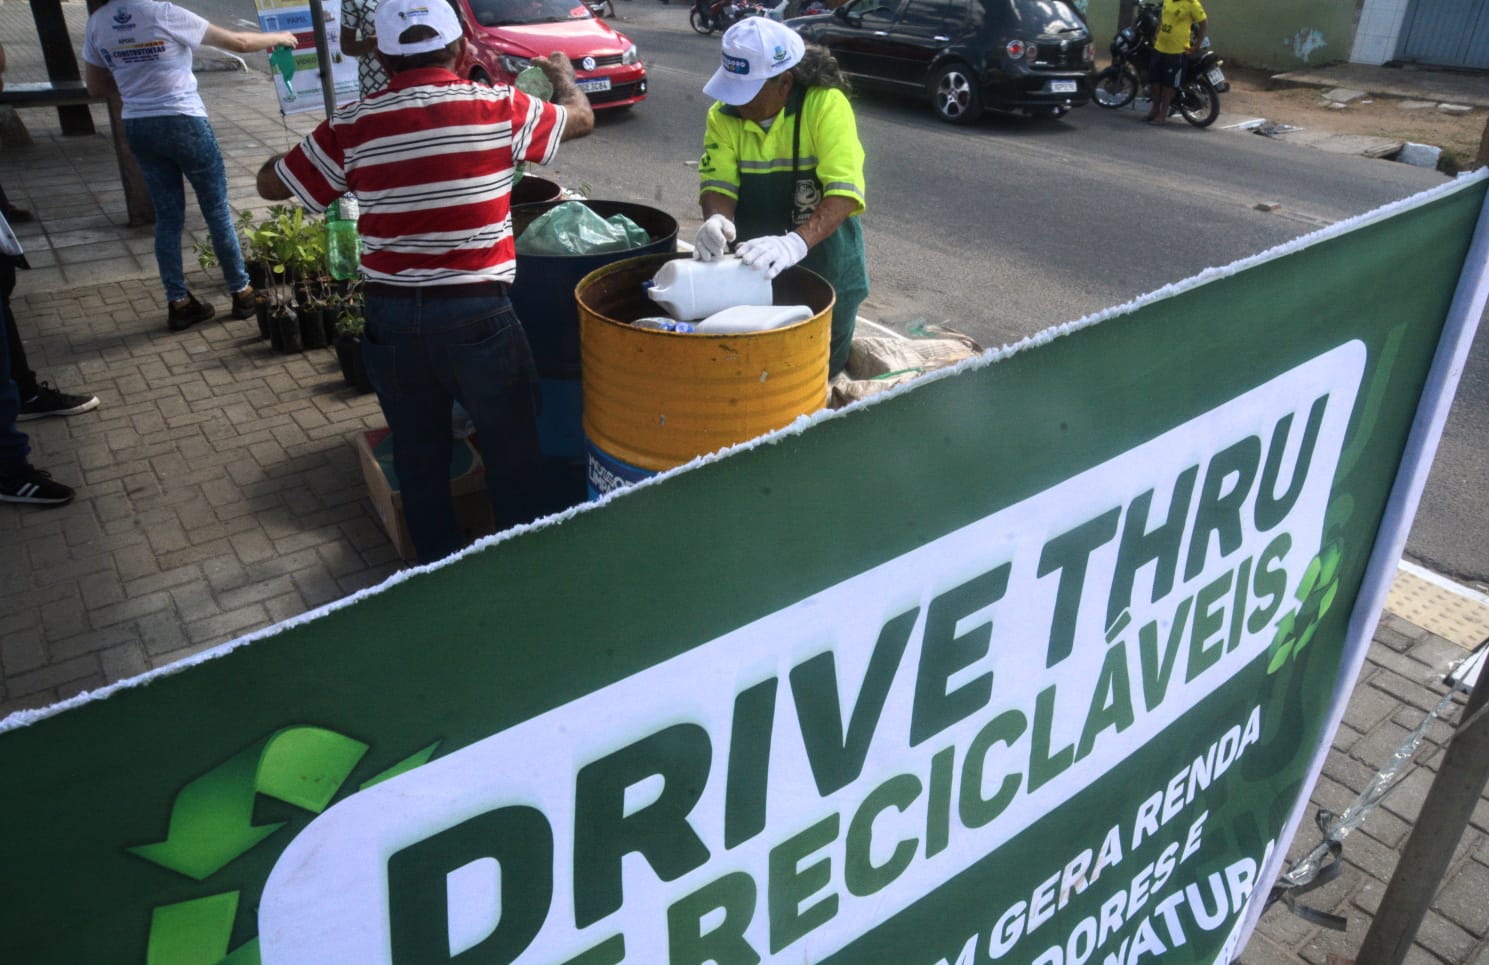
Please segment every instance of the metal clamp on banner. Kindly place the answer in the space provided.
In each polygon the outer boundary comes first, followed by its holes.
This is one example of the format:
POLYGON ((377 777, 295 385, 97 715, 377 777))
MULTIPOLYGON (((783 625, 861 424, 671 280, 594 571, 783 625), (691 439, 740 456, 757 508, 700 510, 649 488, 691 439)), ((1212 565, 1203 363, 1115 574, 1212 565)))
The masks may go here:
POLYGON ((1342 867, 1340 858, 1344 838, 1362 823, 1367 814, 1376 808, 1388 793, 1404 780, 1403 770, 1412 759, 1431 726, 1453 703, 1454 692, 1449 691, 1393 753, 1390 759, 1342 814, 1335 815, 1325 809, 1319 809, 1315 819, 1326 838, 1278 879, 1267 899, 1267 907, 1280 900, 1295 914, 1309 922, 1337 930, 1345 930, 1347 919, 1297 903, 1296 896, 1318 887, 1337 877, 1342 867))

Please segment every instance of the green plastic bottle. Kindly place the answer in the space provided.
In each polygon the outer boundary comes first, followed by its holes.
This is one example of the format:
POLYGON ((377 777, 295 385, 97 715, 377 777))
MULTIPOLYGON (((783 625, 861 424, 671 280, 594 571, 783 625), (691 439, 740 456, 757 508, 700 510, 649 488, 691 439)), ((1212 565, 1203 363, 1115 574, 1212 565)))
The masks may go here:
POLYGON ((328 207, 325 218, 327 233, 327 258, 329 270, 333 278, 343 281, 353 280, 359 276, 360 250, 360 240, 357 230, 358 206, 355 197, 343 196, 328 207))
POLYGON ((294 49, 286 45, 281 45, 274 48, 269 55, 269 62, 272 68, 280 74, 284 82, 287 100, 295 100, 297 95, 293 85, 293 77, 296 72, 295 55, 294 49))

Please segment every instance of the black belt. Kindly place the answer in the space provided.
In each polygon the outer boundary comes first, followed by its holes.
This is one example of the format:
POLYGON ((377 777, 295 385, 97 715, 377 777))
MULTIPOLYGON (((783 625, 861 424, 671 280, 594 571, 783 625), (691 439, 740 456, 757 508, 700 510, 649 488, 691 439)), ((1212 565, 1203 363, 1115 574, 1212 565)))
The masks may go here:
POLYGON ((369 281, 363 285, 364 294, 388 298, 425 299, 484 297, 507 297, 509 286, 501 282, 478 282, 442 285, 403 286, 382 282, 369 281))

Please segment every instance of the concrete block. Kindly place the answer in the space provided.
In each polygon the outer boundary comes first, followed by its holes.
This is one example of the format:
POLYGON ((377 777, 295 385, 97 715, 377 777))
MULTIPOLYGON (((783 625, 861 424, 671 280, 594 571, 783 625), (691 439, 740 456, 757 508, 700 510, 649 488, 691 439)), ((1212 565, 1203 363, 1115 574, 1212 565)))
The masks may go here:
MULTIPOLYGON (((22 673, 32 671, 45 666, 50 658, 43 637, 42 628, 38 622, 28 627, 8 632, 0 638, 0 669, 7 678, 22 673)), ((28 612, 32 617, 37 615, 35 610, 28 612)))
POLYGON ((1398 161, 1420 167, 1436 169, 1441 155, 1441 147, 1406 142, 1402 147, 1400 153, 1395 157, 1398 161))
POLYGON ((1414 638, 1406 636, 1394 625, 1388 625, 1388 621, 1383 619, 1375 632, 1374 640, 1399 653, 1408 651, 1414 643, 1414 638))
POLYGON ((90 654, 64 661, 51 663, 32 672, 7 676, 7 691, 13 698, 48 692, 55 698, 55 688, 81 681, 86 686, 98 686, 103 682, 98 660, 95 655, 90 654))
POLYGON ((150 669, 142 647, 138 642, 119 644, 100 652, 99 657, 103 672, 108 680, 115 681, 139 675, 150 669))
MULTIPOLYGON (((1397 614, 1388 612, 1383 615, 1379 624, 1380 629, 1388 629, 1409 639, 1414 640, 1429 632, 1397 614)), ((1397 647, 1391 649, 1403 649, 1397 647)))
POLYGON ((102 653, 111 648, 128 645, 137 642, 137 635, 133 627, 126 625, 109 628, 103 631, 88 631, 71 637, 52 641, 50 648, 52 661, 63 661, 90 654, 98 655, 102 660, 102 653))
POLYGON ((221 613, 189 623, 186 627, 187 637, 195 644, 211 644, 225 642, 249 631, 267 625, 271 619, 263 606, 256 604, 225 613, 221 613))
POLYGON ((1475 934, 1482 935, 1489 931, 1489 901, 1485 900, 1489 893, 1489 867, 1472 861, 1467 863, 1452 876, 1442 888, 1435 903, 1436 909, 1454 923, 1475 934))
POLYGON ((172 657, 187 641, 185 631, 177 614, 171 609, 165 609, 145 616, 138 620, 136 625, 152 666, 157 667, 169 663, 172 657))
POLYGON ((1382 803, 1383 808, 1409 822, 1415 820, 1432 785, 1435 775, 1424 767, 1412 771, 1391 788, 1382 803))
POLYGON ((1272 918, 1288 914, 1284 906, 1278 905, 1267 913, 1238 959, 1239 965, 1295 965, 1297 958, 1291 950, 1271 940, 1268 926, 1272 918))
POLYGON ((1470 952, 1474 951, 1477 943, 1473 935, 1434 911, 1428 911, 1416 936, 1416 943, 1443 962, 1465 962, 1470 952))
POLYGON ((48 639, 56 639, 87 631, 89 627, 88 614, 82 607, 78 596, 71 599, 47 605, 41 608, 42 626, 48 639))
POLYGON ((1441 103, 1437 105, 1437 110, 1441 113, 1454 116, 1459 116, 1466 115, 1472 112, 1473 108, 1469 105, 1446 103, 1441 103))
POLYGON ((1336 88, 1323 92, 1323 97, 1332 103, 1345 104, 1369 97, 1368 92, 1349 88, 1336 88))
POLYGON ((1393 139, 1363 135, 1337 135, 1326 132, 1299 129, 1291 131, 1278 130, 1270 135, 1286 141, 1334 153, 1359 155, 1370 157, 1383 157, 1398 153, 1402 142, 1393 139))
POLYGON ((1349 702, 1345 714, 1344 721, 1361 732, 1367 732, 1381 722, 1389 718, 1400 705, 1393 697, 1372 687, 1357 687, 1349 702))
MULTIPOLYGON (((1371 776, 1387 764, 1409 734, 1408 730, 1390 721, 1386 721, 1374 728, 1358 741, 1351 750, 1351 756, 1367 768, 1371 776)), ((1351 787, 1355 786, 1355 781, 1342 780, 1351 787)))
MULTIPOLYGON (((1402 676, 1420 687, 1424 687, 1437 681, 1438 673, 1406 655, 1384 649, 1378 649, 1370 652, 1370 663, 1392 673, 1402 676)), ((1430 699, 1435 703, 1435 698, 1430 699)))

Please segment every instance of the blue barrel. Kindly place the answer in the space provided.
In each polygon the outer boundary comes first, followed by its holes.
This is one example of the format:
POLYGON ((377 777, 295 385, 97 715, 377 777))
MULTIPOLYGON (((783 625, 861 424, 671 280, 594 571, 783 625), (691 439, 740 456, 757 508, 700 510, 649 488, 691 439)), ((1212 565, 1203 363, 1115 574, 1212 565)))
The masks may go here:
MULTIPOLYGON (((588 459, 582 424, 579 323, 575 291, 581 279, 602 266, 637 255, 675 252, 679 224, 671 215, 651 207, 624 202, 587 200, 582 202, 604 219, 623 214, 646 231, 650 240, 646 245, 622 251, 584 255, 516 255, 516 279, 510 290, 511 300, 528 338, 541 381, 542 409, 539 420, 539 437, 545 463, 546 484, 553 504, 545 508, 553 512, 587 499, 586 468, 588 459)), ((532 221, 564 201, 514 205, 511 210, 514 235, 520 235, 532 221)))
POLYGON ((613 491, 653 476, 657 472, 632 465, 608 453, 586 438, 585 445, 588 457, 586 470, 588 499, 594 500, 613 491))

